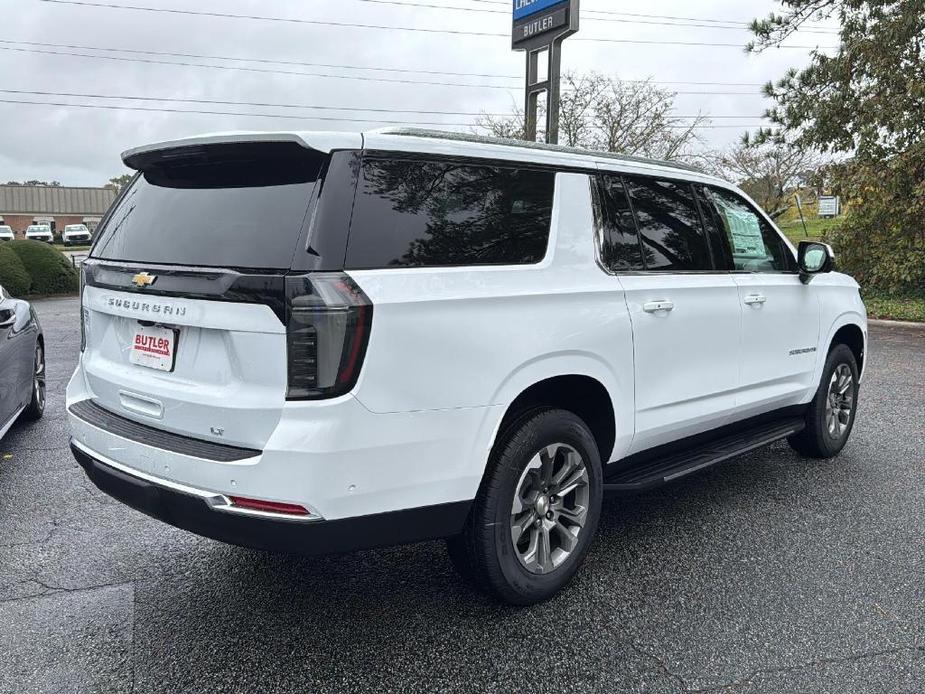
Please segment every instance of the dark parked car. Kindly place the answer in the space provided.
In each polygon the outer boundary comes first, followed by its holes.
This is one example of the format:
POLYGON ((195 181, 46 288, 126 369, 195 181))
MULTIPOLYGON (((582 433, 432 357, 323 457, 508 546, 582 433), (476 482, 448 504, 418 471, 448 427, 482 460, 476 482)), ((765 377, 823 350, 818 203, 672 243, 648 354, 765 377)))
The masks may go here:
POLYGON ((0 286, 0 439, 19 416, 34 420, 42 416, 45 405, 45 370, 44 339, 41 327, 34 311, 28 302, 12 298, 0 286))

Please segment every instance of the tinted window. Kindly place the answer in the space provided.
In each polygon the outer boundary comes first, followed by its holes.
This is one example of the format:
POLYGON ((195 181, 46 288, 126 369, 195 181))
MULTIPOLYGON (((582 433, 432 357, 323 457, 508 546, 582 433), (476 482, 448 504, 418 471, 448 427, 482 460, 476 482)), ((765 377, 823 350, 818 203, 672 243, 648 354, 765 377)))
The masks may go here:
POLYGON ((550 228, 555 176, 553 172, 443 161, 367 158, 363 163, 349 239, 346 266, 354 269, 405 266, 433 266, 537 263, 545 256, 550 228))
POLYGON ((603 204, 604 208, 604 233, 602 241, 602 255, 605 266, 615 271, 643 270, 642 252, 633 217, 622 178, 618 176, 604 176, 603 204))
POLYGON ((709 248, 690 185, 685 183, 634 177, 627 177, 625 181, 631 197, 643 245, 644 259, 647 270, 666 270, 689 271, 713 269, 709 248))
POLYGON ((744 199, 729 191, 718 188, 705 188, 707 194, 730 245, 735 269, 740 271, 763 272, 778 272, 787 271, 791 268, 786 258, 789 254, 777 232, 744 199))
POLYGON ((297 147, 291 151, 265 147, 259 151, 248 149, 186 160, 180 158, 165 165, 153 165, 130 186, 108 219, 91 254, 98 258, 146 263, 249 268, 288 269, 300 237, 321 163, 317 157, 310 157, 305 149, 297 147))
POLYGON ((714 266, 717 270, 728 271, 734 270, 731 248, 720 220, 715 211, 711 201, 710 192, 702 184, 694 184, 694 189, 713 259, 714 266))

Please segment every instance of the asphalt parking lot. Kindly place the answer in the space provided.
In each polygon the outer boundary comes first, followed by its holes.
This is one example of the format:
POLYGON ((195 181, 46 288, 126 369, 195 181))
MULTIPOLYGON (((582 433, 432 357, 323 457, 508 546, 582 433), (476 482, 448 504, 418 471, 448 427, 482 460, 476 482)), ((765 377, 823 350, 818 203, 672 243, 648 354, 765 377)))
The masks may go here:
POLYGON ((541 606, 519 610, 490 603, 458 581, 439 542, 321 559, 274 555, 227 546, 160 524, 109 499, 93 487, 68 452, 63 393, 79 349, 76 299, 36 302, 47 335, 49 409, 41 423, 16 426, 0 444, 0 692, 355 692, 480 691, 517 692, 924 692, 925 678, 925 329, 873 326, 871 355, 854 436, 838 460, 803 461, 782 443, 650 494, 606 498, 598 539, 583 570, 565 594, 541 606))

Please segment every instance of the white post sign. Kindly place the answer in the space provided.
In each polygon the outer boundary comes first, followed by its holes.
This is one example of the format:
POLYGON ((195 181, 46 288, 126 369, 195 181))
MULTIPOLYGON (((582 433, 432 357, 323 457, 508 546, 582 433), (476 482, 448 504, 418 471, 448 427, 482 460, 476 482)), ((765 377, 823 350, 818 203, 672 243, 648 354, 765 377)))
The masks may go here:
POLYGON ((836 196, 820 196, 818 199, 818 216, 823 217, 835 217, 839 215, 840 211, 840 198, 836 196))

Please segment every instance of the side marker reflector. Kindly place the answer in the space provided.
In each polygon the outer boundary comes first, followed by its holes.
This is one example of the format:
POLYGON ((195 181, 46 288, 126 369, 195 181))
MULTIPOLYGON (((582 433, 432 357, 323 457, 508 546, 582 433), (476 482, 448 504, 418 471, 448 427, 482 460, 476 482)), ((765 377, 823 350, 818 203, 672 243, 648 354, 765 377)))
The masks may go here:
POLYGON ((311 515, 309 511, 301 505, 261 500, 235 496, 230 496, 229 498, 234 506, 247 509, 266 512, 292 515, 299 516, 307 516, 311 515))

